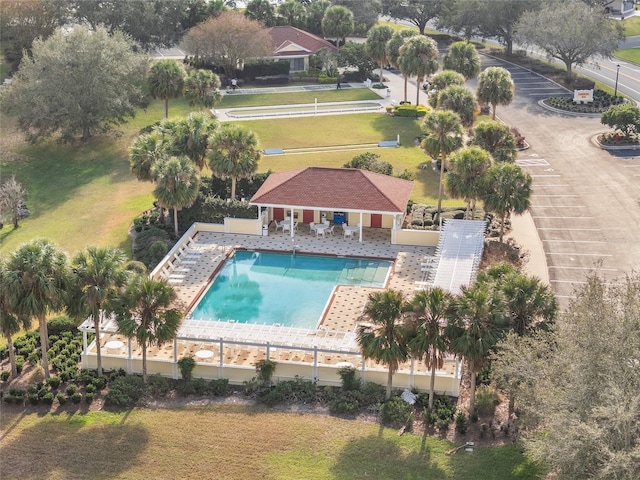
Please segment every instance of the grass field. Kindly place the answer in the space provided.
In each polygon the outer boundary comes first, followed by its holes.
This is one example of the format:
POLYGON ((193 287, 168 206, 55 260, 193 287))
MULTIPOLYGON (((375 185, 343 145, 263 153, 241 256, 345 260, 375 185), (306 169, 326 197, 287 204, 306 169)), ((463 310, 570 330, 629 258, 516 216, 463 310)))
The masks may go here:
MULTIPOLYGON (((153 204, 152 184, 138 182, 129 171, 128 147, 140 129, 161 119, 161 101, 156 101, 145 111, 141 111, 128 123, 109 135, 97 137, 87 142, 70 145, 59 144, 54 138, 35 145, 28 145, 16 140, 11 148, 4 148, 0 162, 1 178, 14 174, 28 192, 27 203, 32 214, 15 231, 10 224, 0 230, 0 255, 12 251, 20 244, 36 237, 47 237, 71 255, 89 245, 118 246, 128 252, 130 248, 127 232, 133 218, 153 204)), ((397 174, 407 168, 417 175, 413 197, 415 201, 433 203, 437 190, 437 176, 432 170, 419 170, 417 165, 429 159, 412 143, 419 132, 419 121, 405 118, 395 118, 380 114, 353 115, 327 116, 245 121, 244 125, 256 132, 262 148, 311 146, 364 143, 376 143, 382 140, 392 140, 401 135, 401 148, 376 149, 384 161, 391 162, 397 174)), ((263 157, 259 171, 277 171, 314 165, 335 167, 343 165, 361 151, 277 157, 263 157)), ((170 118, 185 115, 191 110, 184 100, 172 100, 169 105, 170 118)), ((11 127, 11 118, 1 121, 0 132, 7 139, 18 135, 11 127)), ((263 96, 271 99, 277 93, 263 96)))
POLYGON ((631 36, 640 35, 640 16, 634 16, 628 18, 623 21, 623 24, 626 36, 631 36))
POLYGON ((453 446, 450 442, 418 433, 398 436, 396 430, 382 428, 377 425, 327 416, 275 412, 245 407, 216 405, 172 410, 144 409, 113 413, 106 412, 45 414, 16 414, 3 412, 1 428, 5 435, 2 440, 3 478, 40 479, 71 479, 75 478, 112 479, 150 478, 159 479, 301 479, 378 479, 525 480, 539 478, 541 471, 527 460, 515 444, 492 448, 477 448, 473 453, 461 452, 450 457, 443 454, 453 446))
POLYGON ((319 103, 328 102, 347 101, 370 100, 379 100, 381 97, 367 88, 337 89, 326 90, 282 93, 260 94, 229 94, 223 95, 221 102, 215 107, 222 109, 242 107, 261 106, 289 105, 314 103, 316 98, 319 103))
POLYGON ((640 65, 640 48, 636 47, 636 48, 621 49, 616 51, 614 54, 615 57, 640 65))

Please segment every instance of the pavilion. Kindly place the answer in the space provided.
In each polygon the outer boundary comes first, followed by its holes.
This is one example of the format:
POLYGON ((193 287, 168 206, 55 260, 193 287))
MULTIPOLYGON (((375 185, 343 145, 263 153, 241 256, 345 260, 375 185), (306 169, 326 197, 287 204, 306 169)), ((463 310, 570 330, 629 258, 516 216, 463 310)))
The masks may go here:
POLYGON ((265 224, 272 220, 280 221, 286 218, 291 221, 290 236, 295 236, 295 223, 319 223, 326 219, 338 224, 358 225, 358 239, 362 242, 362 227, 378 228, 401 229, 407 206, 413 187, 412 181, 359 169, 339 168, 307 167, 301 169, 272 173, 248 203, 257 206, 265 224))

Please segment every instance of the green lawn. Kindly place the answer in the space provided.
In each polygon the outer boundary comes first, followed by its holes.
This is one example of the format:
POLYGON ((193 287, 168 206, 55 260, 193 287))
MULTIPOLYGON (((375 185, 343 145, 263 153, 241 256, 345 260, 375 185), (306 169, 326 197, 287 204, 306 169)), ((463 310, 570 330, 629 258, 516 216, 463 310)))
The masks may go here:
POLYGON ((616 51, 614 54, 615 57, 640 65, 640 47, 635 48, 621 49, 616 51))
MULTIPOLYGON (((129 172, 127 148, 140 129, 161 119, 161 101, 156 101, 116 132, 95 138, 88 142, 65 146, 52 139, 36 145, 23 145, 3 152, 0 162, 2 179, 13 173, 28 191, 27 202, 32 214, 15 231, 10 224, 0 230, 0 254, 11 252, 20 244, 36 237, 47 237, 72 255, 89 245, 118 246, 129 252, 128 227, 135 216, 151 206, 153 200, 151 183, 139 183, 129 172)), ((417 176, 412 200, 433 204, 437 195, 437 174, 430 169, 420 170, 417 165, 429 159, 413 142, 419 133, 419 120, 392 117, 380 113, 309 117, 246 121, 242 123, 257 133, 261 148, 285 148, 370 143, 394 139, 400 134, 402 147, 371 150, 393 165, 397 174, 407 169, 417 176)), ((363 150, 355 151, 264 157, 259 170, 279 171, 307 166, 341 166, 363 150)), ((190 110, 185 101, 170 101, 169 112, 171 117, 187 114, 190 110)), ((0 132, 11 136, 10 122, 3 121, 0 132)), ((445 205, 459 204, 460 201, 445 201, 445 205)), ((263 95, 271 99, 278 94, 263 95)))
MULTIPOLYGON (((118 246, 129 252, 128 228, 135 216, 151 206, 153 201, 151 183, 139 183, 129 172, 127 149, 132 139, 141 128, 163 118, 161 101, 156 101, 116 132, 96 137, 88 142, 65 146, 53 139, 34 145, 21 144, 10 151, 3 150, 0 159, 0 173, 2 179, 14 174, 27 190, 27 204, 32 214, 20 222, 20 227, 15 231, 11 225, 6 225, 0 232, 0 253, 12 252, 19 244, 37 237, 46 237, 60 246, 71 255, 89 245, 118 246)), ((172 101, 169 106, 170 116, 186 115, 190 109, 184 101, 172 101)), ((3 118, 0 129, 0 135, 19 136, 11 128, 12 120, 3 118)))
POLYGON ((640 35, 640 17, 634 16, 623 20, 623 24, 626 36, 631 36, 640 35))
POLYGON ((477 448, 472 454, 462 451, 450 457, 443 454, 453 446, 448 441, 418 433, 398 436, 396 430, 382 428, 377 425, 327 416, 301 415, 235 406, 215 406, 179 409, 139 409, 115 413, 106 412, 46 414, 20 414, 3 412, 1 428, 5 435, 2 440, 3 478, 56 479, 78 478, 111 479, 142 478, 225 479, 258 478, 283 480, 314 479, 387 479, 526 480, 540 478, 542 471, 528 461, 514 444, 492 448, 477 448))
POLYGON ((381 97, 367 88, 352 88, 352 89, 308 91, 300 92, 277 93, 261 94, 229 94, 223 95, 221 102, 215 107, 222 109, 242 107, 299 104, 305 104, 314 103, 316 98, 319 103, 327 102, 346 101, 373 100, 379 100, 381 97))

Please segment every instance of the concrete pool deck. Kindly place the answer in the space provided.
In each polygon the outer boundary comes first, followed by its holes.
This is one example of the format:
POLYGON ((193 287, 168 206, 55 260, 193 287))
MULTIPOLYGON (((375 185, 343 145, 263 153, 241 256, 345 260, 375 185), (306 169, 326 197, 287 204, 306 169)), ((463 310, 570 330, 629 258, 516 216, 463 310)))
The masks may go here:
MULTIPOLYGON (((287 234, 276 233, 271 229, 268 236, 259 236, 205 232, 199 232, 194 239, 195 245, 185 259, 175 266, 168 279, 177 294, 177 305, 186 315, 208 285, 212 277, 233 250, 238 249, 291 252, 294 245, 297 253, 304 253, 385 259, 395 261, 386 287, 401 291, 408 296, 413 294, 415 282, 422 280, 421 259, 426 255, 433 255, 435 247, 391 245, 389 231, 385 229, 371 228, 363 228, 363 243, 344 237, 340 234, 319 238, 306 231, 302 225, 301 230, 293 239, 287 234)), ((333 330, 352 331, 370 292, 377 289, 369 287, 339 286, 336 290, 320 322, 323 327, 333 330)))

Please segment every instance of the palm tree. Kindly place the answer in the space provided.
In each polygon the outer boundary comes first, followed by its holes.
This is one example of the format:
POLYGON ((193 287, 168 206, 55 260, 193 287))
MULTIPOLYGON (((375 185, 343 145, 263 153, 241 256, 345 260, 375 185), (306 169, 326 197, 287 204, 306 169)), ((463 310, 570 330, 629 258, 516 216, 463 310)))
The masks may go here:
POLYGON ((474 121, 477 104, 471 91, 463 86, 452 85, 439 92, 437 98, 437 108, 442 109, 450 110, 456 113, 460 116, 461 124, 466 127, 471 127, 474 121))
POLYGON ((492 104, 492 119, 495 120, 496 114, 496 109, 497 105, 508 105, 513 99, 515 86, 510 74, 507 70, 501 67, 489 67, 482 72, 478 78, 478 83, 476 91, 476 97, 481 104, 492 104))
POLYGON ((10 255, 6 266, 4 284, 7 291, 7 298, 10 311, 22 319, 28 319, 37 318, 39 323, 40 341, 44 374, 46 379, 50 378, 47 355, 48 345, 48 333, 46 317, 49 312, 61 310, 65 305, 66 294, 70 286, 70 279, 67 256, 48 240, 38 239, 22 245, 10 255))
POLYGON ((285 25, 288 25, 299 28, 306 28, 306 9, 302 4, 295 0, 286 0, 285 2, 280 4, 277 9, 277 12, 280 18, 283 19, 285 25))
POLYGON ((154 165, 158 162, 167 159, 171 144, 169 138, 162 133, 159 129, 154 129, 151 133, 141 135, 135 139, 129 150, 129 157, 130 169, 139 181, 153 181, 153 177, 151 172, 154 165))
POLYGON ((142 350, 142 358, 143 380, 147 383, 147 348, 154 345, 161 346, 175 337, 181 320, 181 314, 178 309, 170 308, 172 301, 176 298, 176 294, 172 287, 164 280, 159 281, 140 275, 132 278, 114 302, 115 314, 119 332, 130 339, 135 338, 142 350))
POLYGON ((506 217, 512 213, 521 214, 530 208, 530 199, 532 191, 532 177, 521 169, 518 165, 501 163, 493 166, 488 169, 486 174, 483 199, 485 210, 498 214, 501 220, 500 237, 500 242, 503 242, 504 226, 506 217))
POLYGON ((246 5, 244 14, 246 18, 261 22, 267 27, 271 27, 276 24, 275 9, 269 0, 251 0, 246 5))
POLYGON ((382 72, 384 65, 387 61, 387 42, 392 38, 393 32, 390 26, 382 25, 376 25, 369 30, 366 42, 366 49, 373 60, 377 62, 380 68, 379 71, 379 84, 382 84, 383 80, 383 72, 382 72))
POLYGON ((412 309, 418 316, 415 334, 409 341, 409 350, 420 356, 424 356, 425 365, 431 370, 431 376, 428 408, 432 410, 434 397, 435 377, 435 370, 443 367, 444 355, 447 351, 449 342, 444 331, 452 302, 454 297, 437 286, 428 290, 422 290, 416 294, 411 303, 412 309))
POLYGON ((431 38, 419 35, 408 38, 404 44, 400 47, 399 53, 398 64, 403 75, 412 76, 417 76, 417 82, 416 105, 419 105, 419 93, 424 78, 434 73, 438 70, 438 51, 436 42, 431 38))
POLYGON ((454 313, 445 331, 450 339, 450 349, 458 356, 464 358, 467 363, 470 376, 470 400, 469 413, 471 417, 475 410, 476 373, 484 366, 493 348, 501 338, 507 325, 507 315, 506 306, 501 292, 494 289, 488 284, 476 282, 470 287, 464 286, 461 293, 454 301, 454 313))
POLYGON ((443 188, 443 178, 447 155, 456 150, 462 146, 462 130, 459 116, 453 112, 446 110, 428 112, 422 126, 422 130, 426 135, 422 141, 422 146, 429 155, 436 161, 441 155, 440 177, 437 214, 440 219, 443 188))
POLYGON ((466 205, 465 219, 469 218, 469 213, 473 219, 476 201, 482 196, 484 184, 483 179, 492 162, 491 156, 484 150, 475 146, 471 146, 453 153, 449 159, 451 169, 447 174, 445 178, 445 182, 447 190, 450 196, 454 198, 464 198, 466 205))
POLYGON ((97 370, 98 376, 102 376, 100 325, 100 316, 111 298, 115 296, 119 287, 123 286, 127 278, 125 267, 126 263, 126 256, 121 250, 113 248, 96 247, 90 246, 84 251, 77 254, 73 259, 71 265, 73 269, 83 313, 92 316, 94 323, 97 363, 97 370))
POLYGON ((388 366, 388 378, 386 392, 386 399, 390 399, 393 375, 397 370, 400 363, 407 360, 408 356, 406 329, 403 324, 398 322, 401 317, 404 306, 404 298, 402 292, 391 290, 384 291, 372 292, 369 296, 364 312, 367 318, 371 321, 373 325, 361 325, 357 332, 357 339, 365 359, 373 359, 388 366))
POLYGON ((526 275, 510 264, 506 263, 499 263, 481 272, 476 281, 493 283, 503 294, 508 306, 508 315, 511 328, 520 336, 530 334, 539 329, 545 329, 555 321, 558 313, 558 304, 556 299, 548 285, 543 284, 539 278, 526 275))
POLYGON ((448 87, 453 85, 464 86, 465 82, 465 79, 463 75, 452 70, 443 70, 443 71, 433 76, 430 83, 430 89, 435 92, 429 95, 428 102, 433 108, 437 108, 438 98, 438 93, 448 87))
POLYGON ((480 72, 480 60, 477 50, 473 44, 465 41, 461 41, 452 43, 446 56, 445 54, 443 65, 445 69, 456 71, 464 76, 467 80, 476 77, 480 72))
POLYGON ((205 165, 205 159, 210 140, 211 140, 218 124, 215 118, 199 113, 191 113, 188 117, 179 119, 172 123, 170 136, 172 144, 171 151, 173 155, 185 155, 198 167, 201 172, 205 165))
POLYGON ((496 162, 514 163, 517 155, 516 140, 508 126, 498 121, 483 121, 478 124, 475 129, 472 144, 480 147, 489 152, 496 162))
POLYGON ((8 286, 5 285, 6 273, 6 263, 0 258, 0 332, 6 339, 9 356, 11 373, 11 378, 16 378, 18 374, 15 358, 15 353, 12 340, 12 336, 23 330, 28 330, 30 326, 30 322, 28 318, 24 316, 20 317, 14 314, 9 305, 9 293, 8 286))
POLYGON ((208 70, 199 69, 194 71, 190 71, 185 79, 184 92, 190 106, 199 105, 200 112, 204 107, 211 109, 222 98, 219 89, 221 85, 218 75, 208 70))
POLYGON ((198 195, 200 182, 200 178, 196 169, 192 161, 186 156, 172 157, 167 160, 155 164, 152 170, 152 174, 156 182, 156 187, 153 193, 157 199, 160 206, 168 209, 173 207, 174 215, 174 227, 175 235, 178 236, 178 224, 177 211, 183 208, 193 205, 198 195))
POLYGON ((226 123, 218 130, 210 144, 209 166, 213 174, 221 178, 231 178, 232 182, 231 189, 231 198, 235 200, 236 184, 237 178, 249 178, 256 172, 260 158, 260 152, 258 148, 258 140, 254 133, 236 124, 226 123))
POLYGON ((184 86, 185 72, 182 66, 178 64, 175 60, 166 59, 156 61, 151 67, 148 79, 149 82, 151 95, 155 98, 160 98, 164 101, 163 116, 165 120, 168 116, 168 103, 170 99, 179 97, 182 93, 184 86))
MULTIPOLYGON (((389 62, 394 67, 399 69, 399 50, 404 43, 406 39, 418 34, 415 30, 403 29, 395 32, 387 43, 386 48, 386 55, 389 62)), ((407 96, 408 76, 403 73, 404 85, 404 101, 407 102, 407 96)))
POLYGON ((336 43, 339 48, 340 43, 344 44, 346 36, 350 35, 354 30, 354 20, 353 13, 346 7, 339 5, 335 5, 326 9, 322 21, 322 32, 325 37, 336 38, 336 43))

